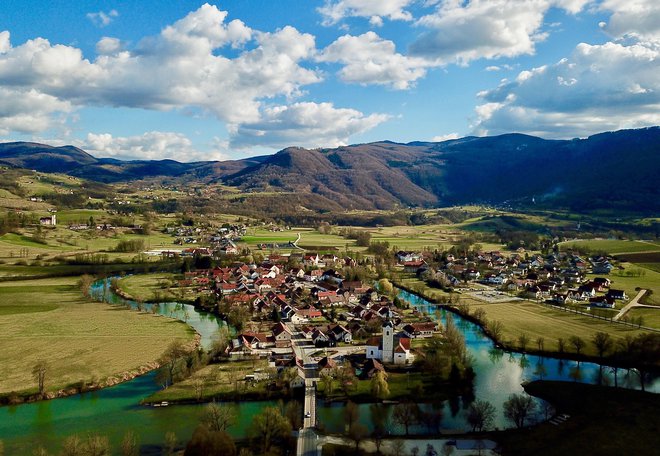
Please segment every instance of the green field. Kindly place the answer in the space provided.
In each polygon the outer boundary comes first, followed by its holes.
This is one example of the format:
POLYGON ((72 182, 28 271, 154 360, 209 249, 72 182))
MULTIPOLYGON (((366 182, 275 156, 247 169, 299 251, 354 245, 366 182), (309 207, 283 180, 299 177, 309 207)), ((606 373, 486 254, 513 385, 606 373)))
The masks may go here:
POLYGON ((633 337, 644 332, 627 326, 561 311, 539 304, 527 301, 520 302, 489 304, 470 304, 471 313, 478 308, 484 308, 488 321, 495 320, 502 322, 503 326, 503 340, 514 347, 518 347, 518 337, 524 333, 529 337, 528 349, 536 349, 535 341, 539 337, 544 337, 544 351, 558 351, 558 339, 563 338, 566 342, 566 352, 574 352, 567 340, 572 336, 579 336, 587 343, 582 352, 587 355, 597 355, 596 351, 591 341, 594 334, 600 331, 608 333, 615 341, 629 335, 633 337))
POLYGON ((611 254, 615 254, 631 252, 639 252, 656 251, 660 250, 660 244, 656 241, 643 241, 621 240, 602 240, 588 240, 568 241, 560 244, 560 250, 565 251, 573 248, 586 249, 593 252, 598 252, 603 251, 611 254))
POLYGON ((156 360, 173 339, 192 340, 193 332, 187 325, 167 318, 88 301, 83 299, 76 285, 77 277, 59 278, 0 283, 0 364, 3 368, 3 374, 0 378, 0 394, 15 391, 35 390, 36 385, 31 373, 33 366, 40 360, 46 360, 50 365, 47 377, 47 390, 53 391, 82 380, 89 382, 93 377, 101 381, 111 376, 134 370, 156 360))
MULTIPOLYGON (((637 293, 637 289, 641 288, 643 289, 652 290, 652 294, 644 298, 644 302, 649 304, 660 305, 660 273, 652 270, 628 263, 621 263, 625 269, 621 271, 616 270, 607 277, 612 281, 611 288, 616 289, 623 289, 631 300, 637 293), (629 276, 624 275, 626 272, 634 274, 629 276), (635 274, 639 272, 639 277, 635 274)), ((586 278, 591 278, 598 276, 589 274, 586 278)))
POLYGON ((629 317, 637 318, 641 316, 643 319, 643 325, 646 326, 660 329, 660 307, 656 309, 650 308, 632 308, 625 314, 629 317))
POLYGON ((119 280, 118 284, 120 289, 136 300, 146 301, 153 300, 156 294, 161 294, 161 299, 172 300, 181 296, 178 294, 179 288, 173 288, 169 289, 165 285, 174 285, 174 274, 166 273, 158 274, 143 274, 127 276, 119 280))
POLYGON ((208 401, 212 399, 226 400, 235 398, 236 393, 240 392, 244 397, 265 398, 267 394, 265 382, 248 383, 244 381, 245 376, 254 373, 255 369, 265 370, 268 364, 266 360, 256 360, 254 361, 235 361, 208 365, 197 371, 192 376, 174 384, 164 390, 158 392, 147 398, 144 402, 179 401, 192 401, 197 400, 201 381, 202 382, 201 393, 201 400, 208 401))

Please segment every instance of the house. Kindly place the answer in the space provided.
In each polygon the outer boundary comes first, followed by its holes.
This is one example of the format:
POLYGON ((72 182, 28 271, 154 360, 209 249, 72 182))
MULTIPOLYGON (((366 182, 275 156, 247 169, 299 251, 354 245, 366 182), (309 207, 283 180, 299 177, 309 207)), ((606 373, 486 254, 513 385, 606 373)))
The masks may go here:
POLYGON ((319 329, 317 327, 312 333, 311 338, 314 343, 315 346, 318 347, 327 346, 330 340, 329 336, 319 329))
POLYGON ((403 328, 404 333, 410 338, 415 338, 430 337, 437 328, 437 324, 433 322, 425 322, 423 323, 414 323, 405 325, 403 328))
POLYGON ((612 270, 614 267, 609 262, 605 261, 605 262, 593 264, 592 271, 595 274, 609 274, 612 270))
POLYGON ((337 324, 330 327, 328 332, 330 336, 334 338, 334 340, 338 342, 351 343, 352 341, 352 333, 348 329, 341 325, 337 324))
POLYGON ((414 262, 420 260, 422 257, 422 255, 418 253, 414 252, 398 251, 396 254, 397 259, 399 263, 403 264, 409 262, 414 262))
POLYGON ((56 216, 57 215, 53 214, 51 216, 47 217, 40 217, 39 221, 41 225, 50 226, 56 226, 56 216))
POLYGON ((415 273, 421 268, 425 266, 426 266, 426 262, 423 260, 417 260, 415 261, 411 261, 405 262, 403 263, 404 267, 404 272, 411 273, 415 273))
POLYGON ((383 324, 383 332, 381 338, 375 337, 368 340, 366 346, 366 359, 374 359, 389 364, 403 365, 412 363, 414 356, 410 350, 410 339, 406 337, 395 337, 393 323, 388 318, 383 324))
POLYGON ((274 337, 276 347, 281 348, 290 346, 292 337, 292 335, 287 326, 283 323, 280 322, 273 326, 272 332, 274 337))
POLYGON ((599 297, 590 298, 589 300, 589 304, 594 307, 609 308, 614 308, 615 306, 615 299, 613 298, 609 298, 605 296, 597 296, 599 297))
POLYGON ((336 361, 327 357, 322 358, 318 363, 318 370, 319 376, 326 375, 331 375, 332 371, 337 367, 336 361))
POLYGON ((609 288, 611 284, 611 283, 610 279, 601 277, 597 277, 592 280, 593 284, 598 284, 602 288, 609 288))
POLYGON ((628 299, 628 298, 624 290, 609 289, 608 293, 607 293, 606 297, 611 298, 618 300, 624 300, 628 299))
POLYGON ((377 372, 382 372, 387 376, 385 369, 382 363, 375 359, 368 359, 364 364, 360 376, 363 379, 371 379, 375 376, 377 372))

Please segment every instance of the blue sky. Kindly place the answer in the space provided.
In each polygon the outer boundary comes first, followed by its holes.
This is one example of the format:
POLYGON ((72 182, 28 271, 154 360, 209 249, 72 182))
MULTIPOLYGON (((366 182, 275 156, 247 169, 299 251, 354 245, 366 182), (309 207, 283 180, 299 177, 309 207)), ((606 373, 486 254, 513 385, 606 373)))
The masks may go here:
POLYGON ((25 140, 80 146, 95 155, 122 158, 172 158, 182 161, 237 158, 274 152, 287 146, 328 147, 387 139, 402 142, 519 132, 550 138, 582 137, 603 131, 660 124, 660 4, 655 0, 242 0, 205 3, 197 1, 75 1, 4 0, 0 5, 0 141, 25 140))

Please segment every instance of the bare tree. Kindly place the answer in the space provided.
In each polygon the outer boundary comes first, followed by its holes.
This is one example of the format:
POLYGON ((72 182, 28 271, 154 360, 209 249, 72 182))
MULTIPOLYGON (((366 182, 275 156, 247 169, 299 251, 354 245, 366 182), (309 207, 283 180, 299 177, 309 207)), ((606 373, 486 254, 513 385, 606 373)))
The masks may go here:
POLYGON ((535 403, 530 396, 522 394, 513 394, 503 403, 504 412, 504 416, 515 424, 519 428, 524 427, 526 418, 535 410, 535 403))
POLYGON ((178 444, 177 438, 175 433, 171 431, 167 431, 165 435, 165 444, 164 448, 166 456, 172 456, 178 444))
POLYGON ((43 395, 45 391, 45 385, 47 376, 49 369, 47 362, 43 360, 39 360, 33 367, 32 372, 33 376, 37 382, 38 386, 39 395, 43 395))
POLYGON ((521 351, 526 351, 527 344, 529 343, 529 336, 525 333, 521 333, 518 339, 519 344, 521 351))
POLYGON ((409 435, 409 427, 417 424, 419 415, 419 407, 416 403, 410 402, 403 402, 395 405, 392 417, 393 421, 398 424, 404 427, 406 435, 409 435))
POLYGON ((592 341, 600 358, 603 359, 606 354, 610 351, 613 345, 613 342, 609 334, 604 332, 598 332, 593 335, 592 341))
POLYGON ((577 354, 580 355, 581 352, 585 345, 586 345, 583 339, 578 336, 570 336, 569 341, 574 348, 577 354))
POLYGON ((472 427, 472 431, 480 432, 491 425, 495 416, 495 407, 490 402, 483 400, 476 400, 470 404, 467 410, 467 421, 472 427))
POLYGON ((139 447, 136 435, 131 431, 129 430, 124 436, 121 443, 121 456, 139 456, 139 447))
POLYGON ((225 431, 230 427, 236 423, 237 413, 233 406, 225 404, 219 404, 212 402, 206 406, 202 418, 202 422, 208 427, 210 431, 225 431))
POLYGON ((540 336, 536 339, 536 343, 539 351, 543 351, 544 349, 544 337, 540 336))

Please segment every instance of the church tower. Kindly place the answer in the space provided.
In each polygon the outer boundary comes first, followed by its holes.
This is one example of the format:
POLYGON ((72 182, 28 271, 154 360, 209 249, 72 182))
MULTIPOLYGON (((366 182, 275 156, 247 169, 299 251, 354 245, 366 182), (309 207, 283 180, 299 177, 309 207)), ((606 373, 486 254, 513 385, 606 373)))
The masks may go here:
POLYGON ((387 363, 394 363, 394 329, 393 324, 389 318, 383 323, 382 348, 382 362, 387 363))

